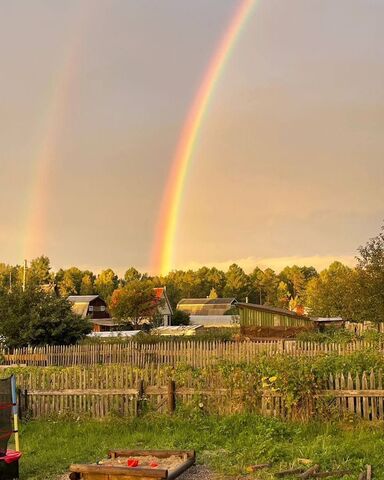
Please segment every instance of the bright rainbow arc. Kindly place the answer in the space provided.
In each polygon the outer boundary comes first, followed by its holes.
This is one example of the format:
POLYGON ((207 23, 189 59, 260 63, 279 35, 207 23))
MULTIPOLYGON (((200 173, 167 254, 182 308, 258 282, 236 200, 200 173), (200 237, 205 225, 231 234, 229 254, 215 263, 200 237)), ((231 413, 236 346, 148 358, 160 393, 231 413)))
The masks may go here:
POLYGON ((210 62, 193 102, 186 119, 175 154, 165 192, 155 236, 152 266, 151 271, 165 275, 172 269, 172 263, 177 223, 181 206, 182 194, 188 169, 202 124, 206 112, 217 82, 246 21, 250 15, 257 0, 242 0, 218 46, 210 62))

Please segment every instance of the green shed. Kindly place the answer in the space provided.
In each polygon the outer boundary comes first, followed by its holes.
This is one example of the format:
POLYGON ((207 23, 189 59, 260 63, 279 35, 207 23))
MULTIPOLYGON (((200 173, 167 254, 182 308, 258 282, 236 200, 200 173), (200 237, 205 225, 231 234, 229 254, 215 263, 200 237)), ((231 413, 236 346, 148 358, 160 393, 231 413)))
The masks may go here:
POLYGON ((280 308, 248 303, 237 303, 240 315, 240 330, 242 334, 254 338, 286 337, 285 338, 293 337, 298 333, 314 329, 314 322, 308 317, 303 315, 299 315, 295 312, 280 308))

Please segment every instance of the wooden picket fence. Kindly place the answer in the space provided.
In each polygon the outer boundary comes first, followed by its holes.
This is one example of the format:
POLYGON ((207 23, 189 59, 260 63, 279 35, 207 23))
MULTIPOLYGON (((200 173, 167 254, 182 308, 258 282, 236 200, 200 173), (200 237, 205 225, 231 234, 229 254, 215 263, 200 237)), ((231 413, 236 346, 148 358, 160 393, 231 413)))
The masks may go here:
POLYGON ((339 418, 344 416, 369 420, 384 420, 384 401, 383 376, 381 371, 359 374, 335 374, 326 379, 318 379, 319 389, 290 404, 288 397, 278 391, 266 388, 261 389, 261 380, 245 374, 235 381, 227 373, 214 368, 208 368, 200 378, 190 369, 179 376, 176 370, 152 365, 139 369, 121 365, 116 366, 69 368, 63 370, 51 369, 41 369, 19 373, 17 379, 20 394, 22 414, 37 418, 53 416, 88 416, 94 418, 103 418, 109 416, 134 417, 148 412, 173 413, 176 407, 185 407, 203 410, 207 413, 224 414, 249 411, 288 419, 299 419, 306 420, 315 416, 339 418))
POLYGON ((262 405, 261 410, 264 415, 286 418, 300 418, 304 420, 318 416, 322 418, 332 417, 337 418, 347 417, 368 420, 384 420, 384 400, 383 377, 382 371, 368 373, 364 371, 362 375, 349 373, 345 376, 343 373, 331 374, 328 378, 318 382, 323 386, 320 390, 312 395, 302 399, 297 405, 288 405, 285 397, 277 392, 264 392, 262 398, 262 405))
POLYGON ((379 352, 384 353, 384 343, 372 343, 362 340, 354 341, 346 344, 334 343, 320 343, 289 340, 251 341, 242 342, 208 341, 169 341, 153 344, 142 344, 130 341, 125 343, 111 344, 104 343, 87 345, 59 346, 47 346, 35 348, 25 348, 0 351, 0 355, 5 365, 22 364, 29 366, 88 366, 101 364, 106 365, 120 364, 133 366, 141 368, 150 363, 176 366, 182 364, 190 365, 196 367, 202 367, 222 361, 242 362, 251 363, 262 353, 269 355, 284 354, 295 356, 314 356, 335 353, 341 355, 346 355, 356 351, 368 349, 374 349, 379 352))
POLYGON ((346 330, 350 331, 354 333, 359 336, 362 336, 365 332, 370 331, 375 331, 380 333, 384 333, 384 322, 375 323, 367 321, 365 322, 358 323, 350 322, 345 322, 344 326, 346 330))

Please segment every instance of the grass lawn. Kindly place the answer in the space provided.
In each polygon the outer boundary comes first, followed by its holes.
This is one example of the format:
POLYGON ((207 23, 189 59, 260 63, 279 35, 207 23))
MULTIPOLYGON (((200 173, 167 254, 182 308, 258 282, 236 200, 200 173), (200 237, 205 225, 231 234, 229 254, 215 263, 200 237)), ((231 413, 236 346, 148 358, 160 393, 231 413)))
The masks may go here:
POLYGON ((373 424, 363 423, 348 424, 326 423, 295 424, 253 415, 238 415, 223 417, 192 416, 179 414, 171 418, 155 416, 123 421, 116 419, 101 422, 89 420, 73 421, 32 421, 22 426, 21 437, 23 456, 21 463, 21 480, 53 479, 58 474, 65 472, 71 462, 94 462, 104 457, 108 448, 162 448, 195 449, 197 453, 198 463, 204 463, 218 473, 236 475, 244 473, 247 466, 258 463, 273 462, 274 468, 248 476, 253 478, 264 479, 273 478, 271 472, 293 466, 298 458, 306 458, 320 464, 323 469, 354 469, 354 475, 343 477, 347 479, 356 479, 363 466, 368 463, 373 464, 374 478, 384 478, 384 425, 380 423, 373 424))

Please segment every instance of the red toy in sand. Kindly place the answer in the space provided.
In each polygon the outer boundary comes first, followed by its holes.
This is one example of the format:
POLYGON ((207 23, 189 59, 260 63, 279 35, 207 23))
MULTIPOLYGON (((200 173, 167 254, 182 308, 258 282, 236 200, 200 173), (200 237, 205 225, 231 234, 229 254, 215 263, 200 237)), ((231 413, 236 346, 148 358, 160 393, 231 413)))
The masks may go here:
POLYGON ((139 461, 136 459, 128 459, 127 463, 128 467, 137 467, 139 465, 139 461))

